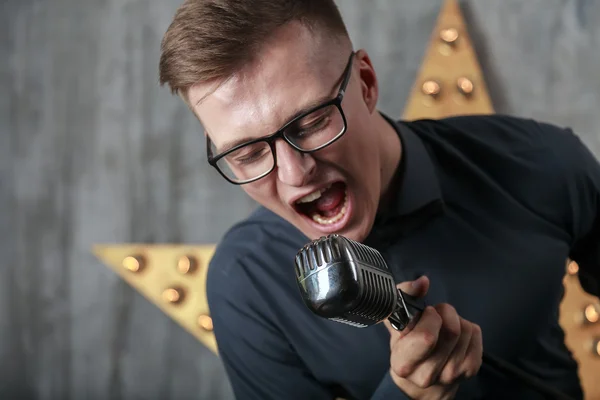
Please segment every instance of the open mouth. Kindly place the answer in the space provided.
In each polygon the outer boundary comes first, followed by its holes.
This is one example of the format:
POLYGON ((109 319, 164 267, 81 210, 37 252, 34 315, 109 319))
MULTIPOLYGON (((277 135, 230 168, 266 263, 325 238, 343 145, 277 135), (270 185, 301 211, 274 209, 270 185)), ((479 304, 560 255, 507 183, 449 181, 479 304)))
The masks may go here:
POLYGON ((311 193, 296 201, 295 206, 296 210, 314 222, 321 228, 333 228, 342 223, 349 210, 348 197, 345 183, 341 182, 336 182, 324 188, 311 193))

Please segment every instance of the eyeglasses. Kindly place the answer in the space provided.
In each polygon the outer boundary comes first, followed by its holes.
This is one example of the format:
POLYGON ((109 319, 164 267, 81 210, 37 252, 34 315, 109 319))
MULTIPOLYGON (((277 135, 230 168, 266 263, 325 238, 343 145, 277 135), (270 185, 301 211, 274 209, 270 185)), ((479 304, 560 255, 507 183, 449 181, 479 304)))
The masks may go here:
POLYGON ((273 171, 277 162, 276 157, 275 144, 276 140, 281 138, 298 151, 302 153, 311 153, 325 148, 343 136, 347 127, 347 122, 341 104, 351 75, 353 58, 356 53, 352 52, 344 71, 341 85, 336 97, 309 110, 291 120, 273 134, 237 145, 215 156, 213 155, 217 150, 207 134, 207 150, 208 162, 228 181, 237 185, 253 182, 266 176, 273 171))

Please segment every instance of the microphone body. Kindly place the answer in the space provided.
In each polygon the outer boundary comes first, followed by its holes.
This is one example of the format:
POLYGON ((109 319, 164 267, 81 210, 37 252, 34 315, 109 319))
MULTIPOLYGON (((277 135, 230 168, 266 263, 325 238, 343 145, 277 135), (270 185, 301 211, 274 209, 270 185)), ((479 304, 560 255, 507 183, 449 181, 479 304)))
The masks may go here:
MULTIPOLYGON (((426 307, 424 301, 413 297, 398 289, 384 259, 377 250, 337 234, 331 234, 312 241, 299 250, 295 258, 296 280, 304 303, 315 315, 363 329, 388 319, 394 329, 401 331, 426 307)), ((482 359, 483 363, 519 380, 552 399, 571 399, 570 397, 545 384, 535 377, 505 361, 484 352, 482 359)))
POLYGON ((396 284, 381 254, 372 248, 338 235, 328 235, 308 244, 296 255, 296 273, 303 300, 309 309, 318 316, 362 328, 376 324, 387 318, 396 330, 403 330, 414 317, 416 313, 424 309, 424 302, 409 295, 396 288, 396 284))

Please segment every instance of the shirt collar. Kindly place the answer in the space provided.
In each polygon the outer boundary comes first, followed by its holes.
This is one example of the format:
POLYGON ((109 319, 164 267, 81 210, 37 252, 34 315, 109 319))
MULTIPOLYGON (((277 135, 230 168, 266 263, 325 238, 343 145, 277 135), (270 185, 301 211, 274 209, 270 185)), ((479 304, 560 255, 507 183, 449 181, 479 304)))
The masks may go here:
POLYGON ((395 216, 405 216, 413 213, 433 202, 442 200, 440 185, 433 161, 424 143, 410 127, 410 122, 391 120, 388 116, 383 115, 396 131, 400 138, 402 146, 402 155, 400 164, 394 180, 395 191, 392 203, 392 208, 388 211, 395 216))
POLYGON ((367 242, 378 241, 390 235, 403 235, 408 233, 442 211, 443 207, 443 199, 439 181, 434 163, 428 150, 423 142, 410 126, 411 122, 401 121, 395 121, 382 113, 383 117, 391 124, 400 137, 402 148, 402 154, 400 164, 395 174, 391 188, 392 193, 387 207, 378 211, 373 229, 367 242))

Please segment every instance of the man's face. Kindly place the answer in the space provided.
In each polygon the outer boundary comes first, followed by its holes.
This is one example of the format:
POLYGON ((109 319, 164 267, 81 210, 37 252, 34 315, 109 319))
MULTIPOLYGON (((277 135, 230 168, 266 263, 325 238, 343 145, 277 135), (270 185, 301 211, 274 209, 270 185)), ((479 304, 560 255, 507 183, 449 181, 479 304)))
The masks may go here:
MULTIPOLYGON (((361 50, 353 60, 351 76, 342 104, 347 123, 345 135, 329 146, 310 154, 300 153, 282 139, 275 142, 276 160, 275 168, 268 176, 241 186, 251 198, 288 221, 312 240, 334 232, 352 239, 361 241, 367 236, 372 226, 382 192, 381 142, 372 124, 377 112, 375 107, 377 92, 375 75, 368 57, 361 50)), ((214 89, 215 83, 197 85, 191 88, 188 95, 190 103, 216 148, 223 151, 226 142, 267 136, 275 132, 306 106, 314 104, 316 99, 333 98, 337 95, 351 48, 331 48, 317 40, 300 24, 290 24, 279 31, 260 54, 258 60, 214 89)))

